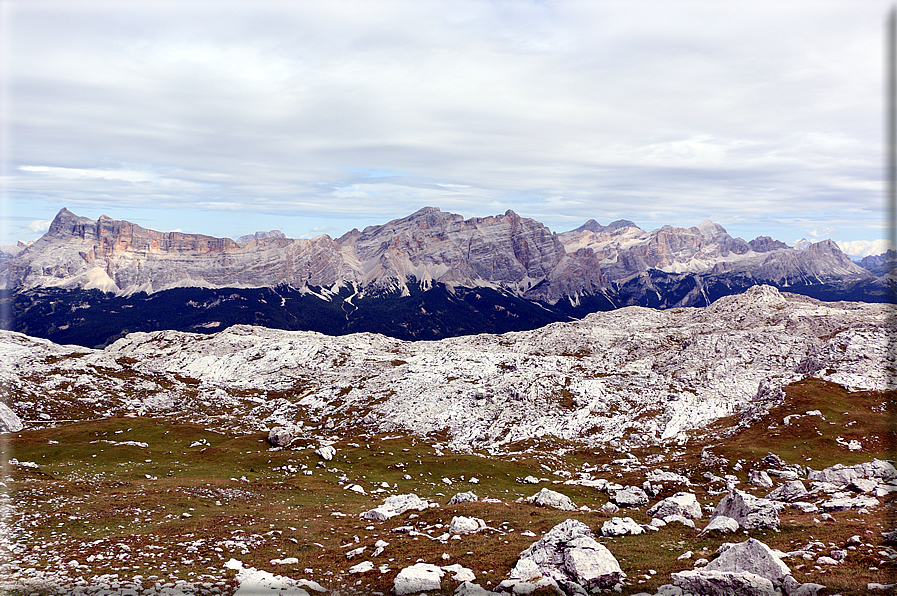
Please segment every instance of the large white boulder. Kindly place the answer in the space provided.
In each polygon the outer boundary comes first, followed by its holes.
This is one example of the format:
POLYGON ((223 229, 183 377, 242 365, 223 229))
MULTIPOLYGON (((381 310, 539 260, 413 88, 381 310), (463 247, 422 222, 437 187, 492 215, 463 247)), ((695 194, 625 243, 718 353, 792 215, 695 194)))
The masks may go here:
POLYGON ((621 517, 614 517, 609 520, 605 521, 600 531, 601 535, 605 537, 610 537, 627 535, 638 535, 645 532, 644 528, 629 517, 619 518, 621 517))
POLYGON ((401 570, 396 577, 394 581, 394 591, 397 596, 402 596, 406 594, 420 593, 424 591, 441 589, 441 579, 445 572, 439 567, 435 565, 424 563, 417 563, 401 570))
POLYGON ((627 508, 640 506, 648 504, 649 499, 648 495, 642 488, 634 486, 627 486, 625 488, 615 491, 613 495, 613 499, 618 506, 627 508))
POLYGON ((712 532, 727 533, 736 532, 739 528, 739 523, 734 519, 723 515, 719 515, 712 518, 705 528, 702 530, 701 534, 712 532))
POLYGON ((510 575, 510 580, 501 583, 520 584, 542 577, 554 580, 562 591, 569 594, 589 592, 597 588, 608 588, 619 582, 623 575, 619 564, 607 548, 595 540, 590 529, 580 521, 569 519, 554 527, 540 539, 520 554, 518 561, 510 575))
POLYGON ((759 498, 736 489, 732 488, 716 507, 711 518, 722 515, 736 520, 740 526, 746 529, 777 529, 779 525, 779 504, 771 500, 759 498))
POLYGON ((477 502, 478 498, 476 494, 472 492, 459 492, 452 497, 447 504, 450 505, 466 503, 473 502, 477 502))
POLYGON ((729 572, 709 571, 705 569, 694 569, 671 574, 673 582, 686 593, 697 594, 704 596, 779 596, 782 592, 777 592, 770 580, 749 572, 729 572))
POLYGON ((672 496, 662 500, 647 510, 647 514, 653 517, 662 519, 670 515, 678 515, 692 519, 700 519, 702 516, 701 506, 693 493, 685 492, 679 492, 672 496))
POLYGON ((525 499, 525 502, 531 503, 538 506, 552 507, 557 509, 569 511, 575 511, 577 508, 570 498, 558 492, 544 488, 537 493, 525 499))
POLYGON ((23 429, 24 426, 20 418, 4 403, 0 400, 0 433, 13 432, 17 432, 23 429))
POLYGON ((478 518, 461 516, 456 516, 452 518, 449 527, 449 534, 470 534, 475 533, 487 526, 484 520, 478 518))
POLYGON ((775 485, 767 472, 760 470, 751 470, 749 473, 749 478, 748 480, 749 484, 763 488, 771 488, 775 485))
POLYGON ((426 510, 429 506, 429 502, 421 499, 412 493, 392 496, 385 499, 384 504, 374 509, 364 512, 360 516, 360 518, 377 521, 383 521, 412 509, 421 511, 426 510))
POLYGON ((767 499, 791 502, 805 497, 808 493, 807 489, 800 480, 787 481, 767 495, 767 499))

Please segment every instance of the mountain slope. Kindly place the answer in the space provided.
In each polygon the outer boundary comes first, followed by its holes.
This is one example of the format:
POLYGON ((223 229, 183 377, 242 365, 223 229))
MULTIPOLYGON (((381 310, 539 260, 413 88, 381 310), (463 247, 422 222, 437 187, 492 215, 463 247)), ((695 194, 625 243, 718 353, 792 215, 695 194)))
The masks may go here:
POLYGON ((90 346, 105 345, 127 332, 172 329, 203 332, 241 323, 340 334, 369 330, 405 339, 435 339, 472 333, 523 330, 595 312, 636 305, 663 308, 707 305, 720 298, 763 284, 828 300, 889 301, 896 280, 877 276, 849 260, 832 241, 817 242, 800 252, 766 236, 746 242, 708 220, 692 228, 663 227, 648 233, 625 219, 603 226, 592 220, 576 230, 556 235, 541 223, 514 213, 470 219, 429 207, 401 219, 350 232, 337 239, 324 235, 311 240, 285 238, 281 233, 260 233, 237 241, 195 234, 157 232, 103 216, 97 222, 62 209, 44 236, 0 264, 0 301, 14 317, 2 326, 43 337, 90 346))

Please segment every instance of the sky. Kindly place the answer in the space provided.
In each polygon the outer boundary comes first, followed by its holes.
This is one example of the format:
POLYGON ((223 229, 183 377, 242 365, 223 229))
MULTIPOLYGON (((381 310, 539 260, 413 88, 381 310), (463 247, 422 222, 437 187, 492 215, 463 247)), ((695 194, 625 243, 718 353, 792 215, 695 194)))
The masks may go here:
POLYGON ((337 236, 432 206, 470 218, 515 211, 562 233, 593 219, 603 224, 627 218, 648 231, 666 225, 690 227, 708 218, 747 241, 763 234, 783 241, 835 239, 853 257, 885 251, 883 118, 884 34, 889 2, 801 1, 777 2, 415 0, 311 1, 90 1, 0 0, 0 245, 38 238, 61 207, 94 219, 103 214, 154 229, 232 237, 277 228, 290 237, 337 236))

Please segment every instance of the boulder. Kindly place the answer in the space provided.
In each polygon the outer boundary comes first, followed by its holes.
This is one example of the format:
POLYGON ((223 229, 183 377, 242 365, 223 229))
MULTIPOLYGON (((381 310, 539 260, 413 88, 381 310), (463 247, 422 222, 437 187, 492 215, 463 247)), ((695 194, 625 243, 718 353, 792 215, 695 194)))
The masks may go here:
POLYGON ((540 577, 552 579, 563 593, 571 595, 611 587, 621 580, 623 573, 617 561, 606 547, 596 541, 588 527, 580 521, 569 519, 554 527, 539 540, 522 552, 507 582, 519 585, 540 577))
POLYGON ((328 444, 327 446, 323 446, 315 450, 314 453, 326 461, 331 461, 336 453, 336 449, 328 444))
POLYGON ((847 485, 847 489, 860 493, 866 493, 874 491, 878 484, 877 480, 866 478, 857 478, 847 485))
POLYGON ((644 528, 629 517, 622 518, 618 517, 614 517, 604 522, 600 532, 602 536, 609 537, 627 535, 638 535, 645 532, 644 528))
POLYGON ((0 433, 16 432, 20 431, 25 427, 18 415, 4 403, 0 400, 0 433))
POLYGON ((478 501, 478 497, 472 492, 461 492, 456 494, 449 500, 448 505, 459 504, 463 503, 476 502, 478 501))
POLYGON ((735 532, 740 528, 739 523, 734 519, 723 515, 719 515, 712 518, 706 527, 702 530, 702 534, 711 532, 728 533, 735 532))
POLYGON ((751 470, 749 474, 749 484, 763 488, 772 488, 774 484, 768 473, 764 471, 756 470, 751 470))
POLYGON ((785 580, 790 577, 790 570, 767 545, 753 538, 737 544, 724 544, 720 549, 722 553, 705 567, 672 574, 673 583, 687 592, 717 596, 748 595, 775 596, 785 584, 785 580))
POLYGON ((417 563, 401 570, 396 577, 394 581, 394 591, 397 596, 402 596, 406 594, 420 593, 424 591, 441 589, 441 579, 445 572, 439 567, 435 565, 423 563, 417 563))
POLYGON ((271 429, 267 438, 268 443, 274 447, 288 447, 298 436, 299 427, 290 425, 288 426, 282 426, 271 429))
POLYGON ((647 514, 653 517, 664 519, 668 515, 678 515, 693 519, 700 519, 702 515, 701 507, 694 494, 687 492, 679 492, 672 496, 662 500, 647 510, 647 514))
POLYGON ((429 502, 420 498, 412 493, 407 494, 390 496, 384 500, 384 506, 392 508, 399 514, 404 513, 412 509, 420 511, 426 510, 429 506, 429 502))
POLYGON ((734 572, 747 571, 768 579, 777 587, 781 586, 785 577, 791 574, 790 570, 772 550, 765 544, 756 539, 750 538, 740 543, 720 546, 721 554, 703 569, 708 570, 734 572))
POLYGON ((680 515, 672 514, 661 519, 666 524, 677 522, 691 528, 696 528, 695 524, 693 520, 680 515))
POLYGON ((440 567, 443 571, 452 573, 451 580, 458 582, 466 582, 475 580, 475 574, 470 568, 466 568, 459 564, 454 564, 440 567))
POLYGON ((450 534, 470 534, 475 533, 487 526, 484 520, 478 518, 459 516, 454 516, 451 521, 448 530, 450 534))
POLYGON ((642 488, 634 486, 629 486, 622 489, 615 491, 613 495, 613 499, 618 506, 628 508, 641 506, 647 504, 649 500, 648 496, 642 488))
POLYGON ((728 572, 708 571, 704 569, 687 570, 671 574, 674 584, 686 593, 708 596, 779 596, 769 580, 749 572, 728 572))
POLYGON ((879 502, 877 498, 867 495, 862 494, 853 498, 847 497, 835 497, 820 504, 821 509, 827 512, 838 511, 842 511, 852 509, 858 509, 877 506, 879 502))
POLYGON ((849 466, 838 464, 820 471, 811 470, 807 477, 812 481, 825 482, 845 487, 855 480, 862 478, 876 479, 883 482, 897 477, 897 471, 891 463, 883 460, 876 459, 871 462, 849 466))
POLYGON ((365 512, 360 515, 363 519, 367 519, 377 521, 383 521, 412 509, 421 511, 426 510, 429 506, 429 502, 421 499, 414 494, 405 494, 388 497, 381 506, 365 512))
POLYGON ((736 520, 740 526, 746 529, 777 529, 779 525, 778 505, 772 501, 755 497, 737 489, 732 488, 716 507, 711 518, 722 515, 736 520))
POLYGON ((525 499, 525 502, 531 503, 538 506, 552 507, 560 510, 573 511, 577 509, 573 502, 567 496, 547 488, 543 488, 537 493, 525 499))
POLYGON ((787 481, 767 495, 767 499, 790 502, 795 501, 806 496, 809 493, 803 483, 799 480, 787 481))

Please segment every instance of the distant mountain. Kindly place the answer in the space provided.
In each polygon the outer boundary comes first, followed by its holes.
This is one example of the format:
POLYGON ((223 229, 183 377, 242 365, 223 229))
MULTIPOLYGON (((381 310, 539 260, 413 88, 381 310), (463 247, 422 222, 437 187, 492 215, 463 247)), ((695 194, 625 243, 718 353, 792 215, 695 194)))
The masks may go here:
POLYGON ((247 235, 240 236, 236 241, 239 246, 244 246, 250 242, 270 238, 286 238, 286 235, 282 231, 276 230, 266 232, 262 231, 247 235))
POLYGON ((128 331, 170 329, 212 332, 239 323, 340 334, 369 330, 404 339, 431 339, 464 334, 532 329, 545 324, 630 305, 664 308, 708 305, 717 299, 763 284, 825 300, 888 301, 893 280, 876 275, 853 262, 831 241, 816 242, 800 252, 766 236, 749 241, 731 237, 722 226, 706 220, 694 228, 665 227, 649 232, 624 219, 604 226, 592 220, 572 231, 556 234, 539 222, 513 213, 468 219, 430 207, 385 224, 351 231, 339 238, 289 239, 279 232, 254 234, 248 242, 177 232, 162 233, 104 216, 95 221, 62 209, 44 236, 0 264, 1 297, 15 317, 5 327, 61 342, 103 346, 128 331))
POLYGON ((897 252, 890 248, 886 253, 875 256, 867 256, 860 260, 858 264, 869 271, 878 276, 882 276, 894 273, 897 262, 897 252))

